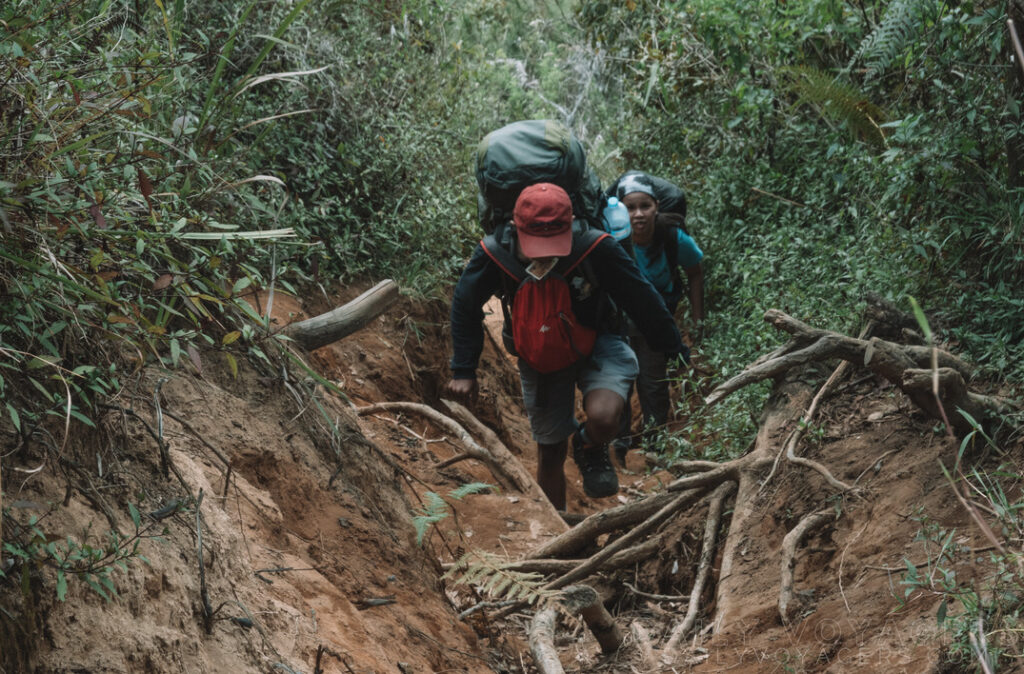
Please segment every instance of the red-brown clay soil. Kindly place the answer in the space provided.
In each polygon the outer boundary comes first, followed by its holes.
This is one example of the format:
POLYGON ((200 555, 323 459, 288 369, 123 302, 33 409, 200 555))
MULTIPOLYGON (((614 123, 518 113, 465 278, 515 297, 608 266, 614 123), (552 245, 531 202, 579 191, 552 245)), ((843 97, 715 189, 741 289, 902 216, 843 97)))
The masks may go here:
MULTIPOLYGON (((153 424, 152 392, 162 376, 162 409, 188 422, 190 429, 165 415, 163 427, 176 476, 161 477, 157 445, 140 422, 111 410, 105 433, 69 443, 66 450, 83 466, 105 466, 93 479, 124 533, 133 531, 126 502, 148 512, 201 490, 203 572, 214 617, 208 634, 204 628, 196 517, 192 507, 161 521, 162 538, 144 540, 139 549, 150 564, 133 561, 114 575, 118 595, 107 602, 80 582, 71 582, 67 602, 55 602, 53 570, 34 575, 27 598, 10 581, 3 583, 3 661, 10 672, 534 672, 525 637, 528 612, 497 622, 456 616, 483 598, 442 577, 442 564, 474 548, 516 559, 565 529, 549 509, 509 489, 465 497, 417 546, 412 520, 430 491, 444 496, 465 483, 496 481, 483 465, 470 459, 439 470, 434 464, 463 450, 457 440, 415 414, 380 413, 358 417, 349 407, 394 400, 436 405, 447 376, 446 306, 405 299, 361 331, 308 356, 311 367, 346 393, 348 402, 318 386, 316 399, 303 394, 313 381, 292 364, 286 380, 276 368, 242 367, 236 378, 216 351, 174 372, 147 372, 134 398, 119 401, 153 424), (226 489, 225 470, 212 445, 232 463, 226 489)), ((744 574, 744 594, 727 624, 708 624, 715 614, 716 571, 704 596, 698 629, 671 667, 660 665, 664 642, 687 608, 684 602, 644 598, 626 587, 660 595, 688 595, 700 549, 705 504, 671 522, 663 550, 645 564, 591 580, 630 635, 620 652, 605 658, 586 628, 569 626, 556 642, 567 672, 932 672, 971 671, 941 661, 951 638, 937 627, 938 547, 920 536, 924 530, 952 531, 959 548, 983 548, 988 544, 953 497, 938 463, 952 464, 956 450, 895 390, 870 379, 828 400, 812 440, 800 452, 827 465, 839 479, 865 487, 860 497, 834 498, 818 474, 784 464, 756 501, 754 524, 727 535, 743 537, 733 572, 744 574), (831 505, 837 517, 803 543, 795 570, 798 609, 790 626, 782 625, 777 610, 782 539, 804 514, 831 505), (922 579, 915 587, 904 583, 907 559, 915 564, 922 579)), ((514 368, 493 341, 487 341, 478 414, 533 473, 535 462, 514 368)), ((65 480, 57 470, 4 474, 5 505, 22 521, 65 499, 65 480)), ((569 464, 569 511, 587 513, 639 498, 673 478, 665 472, 648 473, 642 456, 632 452, 620 496, 595 502, 583 496, 575 468, 569 464)), ((105 532, 110 526, 91 499, 72 489, 67 504, 42 520, 46 531, 105 532)), ((335 297, 299 301, 277 293, 272 310, 277 325, 327 310, 359 294, 353 287, 335 297)), ((956 570, 962 580, 986 573, 985 554, 960 552, 941 568, 956 570)), ((12 458, 15 466, 34 467, 44 458, 43 450, 28 448, 12 458)))

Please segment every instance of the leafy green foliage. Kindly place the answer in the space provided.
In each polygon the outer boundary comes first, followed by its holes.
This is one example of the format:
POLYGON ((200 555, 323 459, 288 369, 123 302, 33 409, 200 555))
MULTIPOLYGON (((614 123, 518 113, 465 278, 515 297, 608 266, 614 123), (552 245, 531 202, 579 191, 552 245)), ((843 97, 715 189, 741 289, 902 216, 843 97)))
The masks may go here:
MULTIPOLYGON (((31 573, 46 569, 54 572, 54 594, 59 601, 66 601, 69 578, 77 579, 108 602, 117 595, 114 575, 117 570, 126 571, 130 562, 136 560, 149 564, 148 559, 138 550, 143 540, 158 539, 160 535, 151 533, 158 525, 155 520, 144 523, 136 507, 129 503, 129 510, 134 528, 132 535, 126 536, 111 528, 102 541, 93 541, 87 528, 80 542, 71 536, 55 537, 42 529, 41 517, 32 516, 24 523, 13 522, 14 535, 3 543, 7 558, 14 560, 14 566, 6 571, 0 567, 0 579, 16 571, 22 574, 22 588, 27 588, 31 573)), ((3 514, 5 523, 11 524, 11 510, 5 509, 3 514)))
POLYGON ((884 71, 900 57, 906 58, 908 50, 924 43, 923 32, 929 21, 933 21, 946 4, 941 2, 923 2, 919 0, 894 0, 885 7, 883 16, 877 26, 864 37, 854 58, 865 65, 865 78, 870 79, 884 71))

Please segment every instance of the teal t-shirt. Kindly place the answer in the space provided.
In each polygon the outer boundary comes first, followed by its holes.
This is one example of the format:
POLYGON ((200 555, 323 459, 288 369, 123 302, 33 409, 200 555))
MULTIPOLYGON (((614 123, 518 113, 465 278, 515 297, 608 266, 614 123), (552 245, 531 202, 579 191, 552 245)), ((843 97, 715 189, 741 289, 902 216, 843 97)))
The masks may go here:
MULTIPOLYGON (((668 266, 667 257, 663 249, 652 261, 649 255, 650 246, 642 246, 634 244, 634 256, 642 272, 663 295, 669 295, 678 290, 672 287, 672 273, 668 266)), ((677 258, 679 266, 685 269, 700 263, 704 257, 703 253, 693 238, 679 228, 675 228, 677 235, 677 258)), ((670 241, 665 245, 671 245, 670 241)))

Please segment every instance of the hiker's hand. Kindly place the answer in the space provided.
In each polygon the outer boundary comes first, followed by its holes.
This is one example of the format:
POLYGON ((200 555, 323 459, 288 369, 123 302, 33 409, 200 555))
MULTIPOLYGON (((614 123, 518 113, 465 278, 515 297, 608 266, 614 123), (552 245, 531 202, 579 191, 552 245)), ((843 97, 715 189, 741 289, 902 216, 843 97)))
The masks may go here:
POLYGON ((450 380, 446 388, 449 393, 458 401, 463 402, 475 403, 479 389, 477 379, 473 378, 462 378, 460 379, 454 379, 450 380))

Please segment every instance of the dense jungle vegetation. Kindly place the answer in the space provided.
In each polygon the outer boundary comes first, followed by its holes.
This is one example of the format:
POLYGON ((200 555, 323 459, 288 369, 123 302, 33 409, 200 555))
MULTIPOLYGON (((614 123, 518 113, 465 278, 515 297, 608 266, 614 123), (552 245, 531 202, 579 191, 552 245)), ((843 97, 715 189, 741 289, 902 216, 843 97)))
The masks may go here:
MULTIPOLYGON (((549 0, 311 0, 267 1, 11 0, 0 5, 0 381, 5 490, 11 461, 28 438, 46 436, 56 452, 70 434, 87 433, 96 415, 144 367, 195 368, 212 359, 249 359, 270 369, 286 359, 278 337, 243 298, 251 287, 306 294, 365 279, 395 278, 407 294, 444 298, 478 236, 472 154, 486 132, 517 119, 549 117, 565 121, 585 143, 590 163, 605 183, 634 167, 675 180, 690 194, 690 227, 707 255, 709 321, 700 349, 708 369, 727 377, 778 340, 761 316, 773 306, 822 328, 856 334, 866 292, 878 293, 908 311, 915 297, 943 338, 983 369, 993 386, 1018 397, 1024 377, 1024 130, 1021 107, 1024 76, 1006 25, 1016 5, 988 0, 593 1, 549 0)), ((734 455, 748 443, 763 388, 748 391, 693 424, 720 455, 734 455)), ((51 558, 55 551, 4 528, 4 557, 51 558)), ((63 560, 56 592, 79 567, 63 560)))

